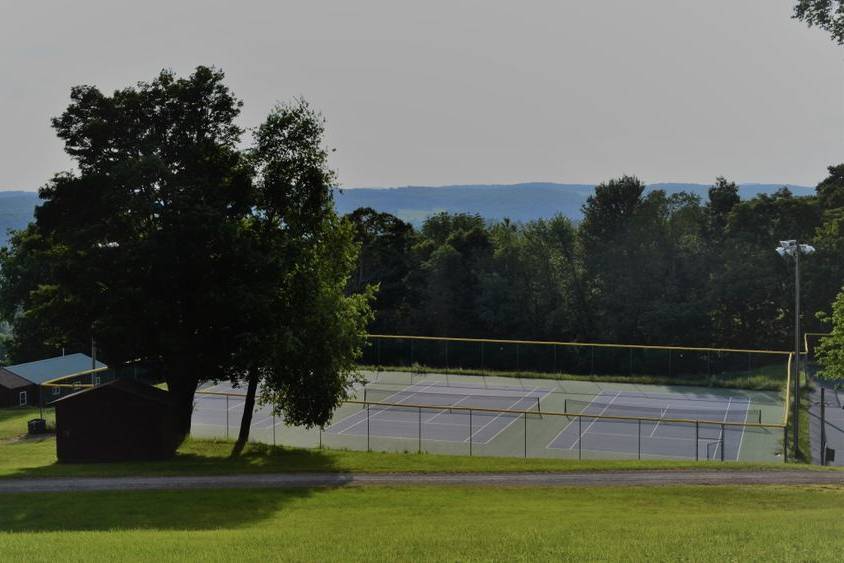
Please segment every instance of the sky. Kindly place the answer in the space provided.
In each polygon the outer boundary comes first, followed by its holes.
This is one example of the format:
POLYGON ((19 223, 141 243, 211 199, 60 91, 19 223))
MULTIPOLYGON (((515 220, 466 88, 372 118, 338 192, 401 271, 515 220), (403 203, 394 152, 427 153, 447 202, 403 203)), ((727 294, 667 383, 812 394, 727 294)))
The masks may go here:
POLYGON ((711 182, 720 174, 734 181, 814 185, 825 176, 827 166, 844 161, 844 47, 835 46, 826 33, 790 19, 793 0, 552 0, 432 0, 194 1, 0 1, 0 188, 35 190, 55 173, 72 167, 48 121, 66 108, 71 85, 92 84, 107 92, 155 77, 165 67, 186 75, 198 64, 221 67, 231 88, 245 102, 239 123, 246 128, 259 124, 273 105, 302 95, 325 115, 332 165, 344 187, 538 182, 595 183, 629 173, 649 182, 711 182))

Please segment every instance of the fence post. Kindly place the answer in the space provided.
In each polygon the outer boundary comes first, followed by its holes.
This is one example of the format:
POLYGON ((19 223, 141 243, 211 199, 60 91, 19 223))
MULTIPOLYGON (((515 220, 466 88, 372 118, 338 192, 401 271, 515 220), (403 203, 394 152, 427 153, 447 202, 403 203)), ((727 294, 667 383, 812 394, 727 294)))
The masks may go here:
POLYGON ((557 371, 557 346, 555 343, 553 346, 552 344, 553 352, 553 368, 552 373, 556 373, 557 371))
POLYGON ((637 459, 641 461, 641 424, 642 420, 641 419, 637 419, 638 425, 637 423, 638 428, 637 435, 638 440, 636 441, 638 442, 637 449, 637 459))
POLYGON ((578 416, 578 459, 581 460, 582 458, 582 416, 578 416))
POLYGON ((524 428, 524 457, 527 458, 527 412, 523 412, 524 428))
POLYGON ((484 366, 484 342, 480 342, 480 369, 483 370, 484 366))
POLYGON ((724 445, 725 443, 725 426, 722 422, 721 427, 720 445, 721 447, 721 461, 723 462, 725 459, 724 445))
POLYGON ((410 360, 408 365, 411 367, 413 366, 413 339, 409 339, 410 351, 410 360))
POLYGON ((519 349, 519 345, 518 343, 514 346, 516 346, 516 371, 519 371, 520 367, 520 358, 519 349))
POLYGON ((826 441, 825 418, 825 388, 821 386, 820 418, 821 427, 820 444, 820 458, 822 467, 826 465, 826 441))
POLYGON ((447 369, 449 368, 448 353, 448 340, 444 340, 445 350, 445 368, 447 369))
POLYGON ((672 375, 672 351, 669 347, 668 352, 668 373, 669 379, 672 375))
POLYGON ((323 447, 323 427, 320 427, 319 430, 319 449, 322 449, 323 447))
POLYGON ((632 375, 633 371, 633 348, 629 348, 629 374, 632 375))
POLYGON ((418 409, 418 453, 421 454, 422 438, 422 416, 421 405, 418 409))
POLYGON ((377 371, 380 371, 381 361, 381 344, 380 339, 376 339, 376 363, 377 371))
POLYGON ((275 415, 273 411, 272 414, 272 423, 273 433, 272 431, 273 437, 273 445, 275 448, 276 444, 276 430, 275 415))
POLYGON ((469 450, 470 458, 473 454, 473 413, 472 409, 469 409, 469 450))
POLYGON ((367 435, 367 452, 371 451, 370 446, 370 406, 368 403, 366 406, 367 435))
POLYGON ((226 395, 226 440, 230 439, 229 438, 229 395, 226 395))
POLYGON ((787 424, 783 426, 783 462, 786 463, 788 462, 788 428, 787 424))
POLYGON ((590 346, 590 354, 591 358, 590 363, 590 374, 594 376, 594 346, 590 346))
POLYGON ((695 420, 695 461, 699 461, 699 420, 695 420))

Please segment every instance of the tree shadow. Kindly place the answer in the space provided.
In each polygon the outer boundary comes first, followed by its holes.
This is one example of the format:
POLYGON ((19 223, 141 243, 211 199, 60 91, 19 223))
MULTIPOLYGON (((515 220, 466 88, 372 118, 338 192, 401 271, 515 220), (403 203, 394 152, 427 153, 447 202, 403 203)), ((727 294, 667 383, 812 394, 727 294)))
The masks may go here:
POLYGON ((153 530, 183 531, 243 528, 274 517, 291 505, 311 496, 317 491, 312 488, 293 488, 289 489, 239 489, 148 491, 120 491, 10 494, 0 497, 3 507, 0 511, 0 531, 9 532, 153 530))
MULTIPOLYGON (((66 492, 0 493, 0 531, 19 532, 33 531, 128 530, 137 529, 194 530, 239 528, 273 517, 289 505, 327 488, 298 487, 294 488, 256 488, 66 492)), ((103 463, 59 463, 55 461, 39 466, 21 468, 7 475, 12 478, 45 479, 51 481, 84 477, 90 478, 254 474, 266 473, 317 472, 338 473, 333 456, 321 450, 298 449, 250 443, 239 458, 228 457, 232 442, 214 442, 198 441, 185 444, 187 450, 166 461, 103 463)), ((4 448, 15 447, 8 443, 4 448)))
MULTIPOLYGON (((187 441, 172 459, 158 461, 94 463, 61 463, 52 458, 50 462, 39 466, 22 467, 6 475, 11 478, 52 478, 197 475, 225 475, 249 473, 310 472, 337 472, 336 457, 323 450, 295 448, 250 442, 239 457, 228 457, 232 446, 230 441, 187 441)), ((6 444, 4 448, 15 447, 16 444, 6 444)))

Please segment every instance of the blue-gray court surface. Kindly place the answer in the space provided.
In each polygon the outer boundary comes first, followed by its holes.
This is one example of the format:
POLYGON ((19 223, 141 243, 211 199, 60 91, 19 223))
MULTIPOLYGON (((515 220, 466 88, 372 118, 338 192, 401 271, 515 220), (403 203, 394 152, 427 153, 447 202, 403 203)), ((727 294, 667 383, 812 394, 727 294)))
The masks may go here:
MULTIPOLYGON (((777 393, 701 387, 640 385, 432 374, 417 375, 395 372, 364 373, 368 383, 355 389, 354 398, 371 404, 347 403, 337 410, 330 424, 321 430, 289 427, 266 407, 255 408, 251 432, 253 439, 266 443, 396 451, 420 451, 440 453, 542 457, 623 459, 780 460, 782 431, 743 423, 778 423, 782 417, 782 406, 777 393), (555 413, 565 412, 584 416, 563 416, 555 413)), ((243 400, 237 396, 198 393, 192 431, 196 437, 235 437, 243 412, 243 400)), ((206 392, 243 394, 225 384, 205 387, 206 392)))

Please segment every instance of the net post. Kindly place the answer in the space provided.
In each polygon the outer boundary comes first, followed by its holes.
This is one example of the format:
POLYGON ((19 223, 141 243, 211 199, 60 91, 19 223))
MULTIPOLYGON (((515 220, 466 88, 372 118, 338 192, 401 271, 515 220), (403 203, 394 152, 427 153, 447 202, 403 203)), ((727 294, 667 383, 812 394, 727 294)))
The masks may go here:
POLYGON ((721 451, 720 460, 723 462, 725 459, 725 450, 724 446, 725 440, 725 426, 722 422, 721 427, 720 443, 721 451))
POLYGON ((469 409, 469 454, 471 458, 473 451, 473 413, 472 409, 469 409))
POLYGON ((538 413, 540 418, 542 418, 541 406, 540 401, 540 397, 538 396, 536 397, 537 411, 538 413))
POLYGON ((422 438, 422 412, 421 405, 418 409, 418 453, 421 454, 422 438))
POLYGON ((229 438, 229 396, 227 393, 226 398, 226 440, 230 439, 229 438))
POLYGON ((362 409, 366 408, 366 404, 368 403, 367 398, 367 389, 368 388, 364 387, 364 391, 363 404, 361 407, 362 409))
POLYGON ((370 405, 366 403, 366 411, 367 433, 367 452, 371 451, 370 446, 370 405))
POLYGON ((582 461, 582 416, 578 416, 578 459, 582 461))
POLYGON ((699 420, 695 420, 695 461, 699 461, 699 420))

